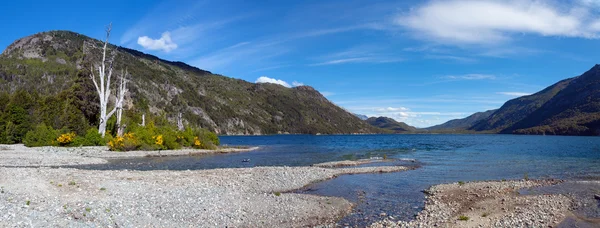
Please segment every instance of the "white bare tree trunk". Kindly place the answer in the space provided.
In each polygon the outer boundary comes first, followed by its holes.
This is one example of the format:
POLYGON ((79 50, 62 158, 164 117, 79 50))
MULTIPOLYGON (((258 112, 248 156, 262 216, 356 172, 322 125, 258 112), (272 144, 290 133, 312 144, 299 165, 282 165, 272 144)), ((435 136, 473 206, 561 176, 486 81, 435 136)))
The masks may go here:
MULTIPOLYGON (((112 27, 111 23, 106 30, 106 39, 104 43, 103 50, 103 54, 102 61, 100 65, 97 70, 98 74, 99 83, 98 83, 94 74, 94 70, 92 65, 90 77, 91 77, 100 99, 100 111, 99 126, 98 131, 104 138, 106 131, 106 127, 108 118, 112 116, 116 110, 116 105, 111 111, 107 113, 107 107, 109 102, 109 98, 111 93, 110 88, 110 82, 113 70, 112 71, 113 62, 114 58, 108 61, 109 65, 108 69, 106 69, 106 55, 108 42, 110 34, 112 27)), ((118 103, 118 100, 115 102, 118 103)))
POLYGON ((178 115, 178 122, 177 120, 178 129, 179 131, 183 131, 184 129, 184 127, 182 118, 182 114, 181 111, 178 115))
POLYGON ((117 135, 119 136, 123 136, 125 125, 121 124, 123 109, 123 103, 125 95, 127 91, 126 84, 127 86, 127 80, 126 78, 128 74, 127 70, 126 69, 124 74, 122 71, 119 87, 119 91, 117 99, 116 107, 117 111, 116 110, 117 120, 117 135))
POLYGON ((145 114, 143 114, 142 117, 142 123, 139 125, 142 126, 144 127, 145 125, 145 114))

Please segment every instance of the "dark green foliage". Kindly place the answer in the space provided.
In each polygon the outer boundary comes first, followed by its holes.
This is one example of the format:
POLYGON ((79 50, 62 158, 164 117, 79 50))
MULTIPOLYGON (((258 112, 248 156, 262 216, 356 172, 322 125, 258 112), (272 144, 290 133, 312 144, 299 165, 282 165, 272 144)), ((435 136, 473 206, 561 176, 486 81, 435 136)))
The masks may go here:
POLYGON ((27 133, 23 142, 25 146, 32 147, 46 146, 55 145, 55 140, 59 137, 59 132, 55 130, 51 127, 47 126, 43 123, 41 123, 34 128, 34 130, 27 132, 27 133))
POLYGON ((106 142, 102 135, 97 132, 99 131, 95 128, 89 128, 86 133, 82 143, 80 144, 83 146, 102 146, 106 145, 106 142))

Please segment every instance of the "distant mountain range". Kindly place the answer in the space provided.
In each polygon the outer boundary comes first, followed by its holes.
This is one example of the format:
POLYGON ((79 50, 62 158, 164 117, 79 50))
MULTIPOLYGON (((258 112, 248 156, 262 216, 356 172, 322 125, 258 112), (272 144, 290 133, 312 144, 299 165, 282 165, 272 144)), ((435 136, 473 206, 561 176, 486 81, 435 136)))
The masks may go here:
POLYGON ((497 110, 487 110, 489 111, 475 113, 465 118, 461 119, 457 119, 451 120, 445 123, 426 128, 423 130, 434 131, 438 130, 455 131, 459 131, 471 128, 475 124, 487 118, 497 110))
POLYGON ((359 114, 355 114, 357 113, 353 114, 360 119, 363 120, 367 120, 369 117, 365 115, 359 114))
POLYGON ((468 131, 476 133, 480 132, 491 133, 518 134, 541 134, 564 135, 600 135, 600 65, 596 65, 582 75, 560 81, 534 94, 513 99, 505 103, 499 110, 475 114, 462 120, 452 120, 444 124, 428 128, 433 131, 442 131, 451 129, 468 131))
POLYGON ((418 129, 405 123, 401 122, 399 122, 391 118, 385 117, 371 117, 366 120, 366 122, 373 126, 383 129, 388 130, 394 133, 405 133, 414 132, 418 129))

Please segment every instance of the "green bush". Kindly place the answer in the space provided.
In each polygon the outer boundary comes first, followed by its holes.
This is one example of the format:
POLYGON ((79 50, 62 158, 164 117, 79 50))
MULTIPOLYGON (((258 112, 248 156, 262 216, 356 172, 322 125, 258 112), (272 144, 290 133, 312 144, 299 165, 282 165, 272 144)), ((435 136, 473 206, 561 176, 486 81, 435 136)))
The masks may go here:
POLYGON ((99 132, 98 134, 98 130, 94 128, 89 128, 91 129, 88 129, 81 145, 86 146, 102 146, 106 145, 106 141, 105 140, 99 132))
POLYGON ((48 126, 42 123, 38 125, 32 130, 28 132, 25 136, 24 142, 25 146, 32 147, 49 146, 57 144, 55 140, 59 137, 59 132, 48 126))
POLYGON ((135 125, 129 129, 129 132, 122 137, 115 137, 107 141, 111 150, 116 151, 143 150, 168 150, 179 149, 183 147, 191 147, 199 149, 216 149, 220 143, 217 135, 204 129, 187 128, 183 131, 178 131, 174 126, 170 125, 157 126, 151 121, 145 126, 141 126, 135 125))

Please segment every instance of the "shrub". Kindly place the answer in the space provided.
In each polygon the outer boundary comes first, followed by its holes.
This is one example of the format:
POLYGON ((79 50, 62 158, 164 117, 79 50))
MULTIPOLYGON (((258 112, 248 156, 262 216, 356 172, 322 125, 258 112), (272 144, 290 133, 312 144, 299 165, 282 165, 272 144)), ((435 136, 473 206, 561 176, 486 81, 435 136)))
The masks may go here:
POLYGON ((124 136, 119 136, 115 137, 108 142, 109 149, 112 151, 130 151, 138 149, 141 145, 139 140, 135 137, 134 133, 129 132, 123 135, 124 136))
POLYGON ((69 132, 71 133, 66 133, 59 136, 56 140, 60 146, 68 146, 72 145, 76 137, 75 133, 73 132, 69 132))
POLYGON ((25 137, 24 142, 25 146, 32 147, 46 146, 50 146, 54 144, 58 136, 58 132, 51 127, 47 126, 43 123, 38 125, 32 130, 28 132, 25 137))
POLYGON ((459 216, 458 220, 463 221, 468 221, 470 218, 467 216, 462 215, 460 216, 459 216))
POLYGON ((105 140, 99 132, 98 134, 98 130, 94 128, 89 128, 91 129, 88 129, 85 135, 82 145, 85 146, 101 146, 106 145, 106 141, 105 140))

